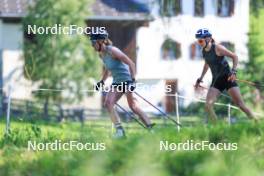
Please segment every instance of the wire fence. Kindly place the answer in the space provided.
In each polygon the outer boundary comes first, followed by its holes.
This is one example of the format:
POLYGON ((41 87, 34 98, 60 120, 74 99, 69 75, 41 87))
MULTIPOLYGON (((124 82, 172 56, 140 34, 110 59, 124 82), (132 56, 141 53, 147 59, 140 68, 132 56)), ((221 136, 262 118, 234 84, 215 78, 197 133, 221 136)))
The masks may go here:
MULTIPOLYGON (((24 101, 10 98, 12 97, 12 86, 8 86, 7 96, 5 99, 4 104, 6 111, 6 133, 8 133, 10 129, 10 117, 24 117, 29 119, 43 117, 44 114, 43 109, 43 102, 31 101, 28 100, 24 101)), ((62 119, 66 118, 84 123, 85 120, 90 119, 90 120, 99 119, 103 117, 107 117, 106 113, 102 113, 101 109, 77 108, 62 108, 59 104, 50 105, 48 110, 50 115, 54 117, 59 121, 62 119)), ((164 96, 175 97, 175 113, 172 118, 179 124, 185 124, 189 123, 189 126, 195 126, 195 122, 205 123, 201 119, 197 120, 195 118, 199 118, 198 112, 192 112, 188 114, 187 112, 183 113, 184 109, 180 106, 180 100, 189 100, 196 103, 202 103, 202 104, 206 103, 205 99, 200 98, 183 96, 176 92, 175 94, 166 94, 164 96), (188 121, 186 117, 191 116, 191 113, 194 113, 195 117, 193 119, 188 121)), ((227 122, 230 126, 233 123, 232 118, 232 110, 239 110, 239 108, 235 106, 230 103, 226 104, 217 102, 214 104, 223 108, 226 108, 227 122)), ((119 114, 125 122, 129 122, 134 121, 126 111, 119 110, 119 114)), ((158 118, 162 121, 163 125, 169 124, 167 118, 164 118, 164 114, 160 114, 154 113, 152 114, 150 113, 147 115, 158 118)), ((54 89, 35 89, 31 92, 38 91, 64 91, 66 90, 54 89)), ((94 90, 81 90, 84 92, 91 92, 94 90)), ((181 127, 180 125, 177 125, 177 130, 180 131, 181 127)), ((205 113, 202 113, 201 116, 205 117, 205 113)), ((258 116, 262 114, 254 113, 258 116)))

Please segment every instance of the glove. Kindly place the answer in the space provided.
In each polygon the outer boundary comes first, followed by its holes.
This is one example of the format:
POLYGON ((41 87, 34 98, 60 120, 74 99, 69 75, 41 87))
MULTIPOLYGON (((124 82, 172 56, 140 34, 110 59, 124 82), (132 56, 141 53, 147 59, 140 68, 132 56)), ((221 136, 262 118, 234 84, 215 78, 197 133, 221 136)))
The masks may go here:
POLYGON ((203 82, 201 78, 198 78, 195 85, 195 88, 198 88, 199 87, 201 82, 203 82))
POLYGON ((104 81, 102 80, 98 82, 95 87, 95 90, 97 91, 101 90, 99 89, 104 86, 104 81))
POLYGON ((129 89, 128 87, 129 92, 133 92, 136 88, 136 83, 135 78, 133 78, 131 83, 129 85, 129 89))
POLYGON ((136 88, 136 82, 134 78, 132 78, 132 81, 128 81, 124 82, 123 91, 123 93, 128 92, 133 92, 136 88))
POLYGON ((236 80, 237 69, 236 71, 236 69, 232 69, 228 77, 228 81, 231 81, 232 82, 236 80))

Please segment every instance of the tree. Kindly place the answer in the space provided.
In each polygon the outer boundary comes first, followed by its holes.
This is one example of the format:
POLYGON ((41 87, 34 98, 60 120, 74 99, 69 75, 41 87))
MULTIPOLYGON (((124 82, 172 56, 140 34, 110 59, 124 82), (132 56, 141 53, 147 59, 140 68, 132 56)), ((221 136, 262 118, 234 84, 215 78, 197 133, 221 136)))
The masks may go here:
MULTIPOLYGON (((250 24, 249 41, 248 45, 249 51, 249 60, 245 65, 246 71, 240 74, 239 76, 246 80, 249 80, 255 82, 259 84, 264 83, 264 74, 263 76, 264 68, 264 34, 263 30, 264 26, 264 0, 259 0, 253 1, 254 0, 250 1, 250 24)), ((261 102, 256 102, 256 96, 252 95, 252 93, 256 92, 260 94, 260 96, 263 100, 264 95, 264 91, 263 87, 254 87, 243 84, 242 85, 242 91, 254 106, 255 107, 264 108, 263 103, 262 104, 260 99, 259 101, 261 102)))
MULTIPOLYGON (((33 35, 27 35, 24 45, 24 53, 25 65, 24 73, 25 77, 31 81, 40 88, 57 89, 66 89, 70 91, 39 91, 33 96, 45 101, 44 112, 46 118, 48 114, 48 105, 50 101, 60 104, 63 102, 71 103, 82 100, 86 95, 80 90, 87 89, 90 85, 90 78, 97 76, 100 72, 97 56, 92 50, 88 37, 85 35, 79 35, 75 34, 71 35, 59 34, 54 35, 49 32, 48 34, 42 34, 38 33, 33 35)), ((30 7, 27 15, 23 21, 24 29, 27 34, 28 25, 40 27, 52 27, 56 24, 66 27, 72 25, 76 25, 82 27, 86 27, 85 20, 89 14, 87 11, 90 2, 86 0, 55 0, 36 0, 34 6, 30 7)))
POLYGON ((250 0, 250 11, 251 15, 258 16, 260 10, 264 8, 264 0, 250 0))

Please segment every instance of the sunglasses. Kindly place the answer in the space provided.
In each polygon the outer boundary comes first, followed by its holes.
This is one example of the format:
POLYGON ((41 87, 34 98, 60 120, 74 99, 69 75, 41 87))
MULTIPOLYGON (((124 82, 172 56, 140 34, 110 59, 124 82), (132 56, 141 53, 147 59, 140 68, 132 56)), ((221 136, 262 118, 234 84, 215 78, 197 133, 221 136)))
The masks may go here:
POLYGON ((204 42, 204 39, 198 39, 198 43, 201 44, 204 42))

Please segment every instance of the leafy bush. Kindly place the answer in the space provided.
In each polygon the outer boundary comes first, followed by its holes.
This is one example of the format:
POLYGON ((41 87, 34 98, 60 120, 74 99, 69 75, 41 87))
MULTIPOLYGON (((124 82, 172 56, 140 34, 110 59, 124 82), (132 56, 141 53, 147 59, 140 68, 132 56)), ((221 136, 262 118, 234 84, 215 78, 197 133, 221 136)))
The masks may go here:
MULTIPOLYGON (((123 140, 115 140, 108 136, 110 129, 86 123, 83 127, 77 123, 47 124, 43 123, 37 124, 14 122, 12 126, 11 134, 0 139, 0 175, 96 175, 145 175, 162 176, 173 175, 188 176, 192 175, 196 176, 223 175, 261 175, 264 170, 263 148, 264 146, 263 124, 237 124, 230 126, 224 123, 220 123, 215 126, 199 126, 191 128, 185 127, 179 133, 174 126, 163 127, 158 125, 153 133, 149 133, 142 129, 127 128, 127 132, 128 138, 123 140), (77 140, 81 142, 96 142, 101 141, 106 143, 107 149, 103 151, 31 151, 27 150, 27 140, 35 140, 38 142, 50 142, 57 139, 64 141, 69 140, 77 140), (207 141, 215 143, 224 142, 234 142, 238 143, 238 150, 234 151, 218 151, 214 150, 194 151, 160 151, 159 144, 161 140, 173 143, 184 142, 188 140, 199 141, 207 141)), ((97 123, 105 124, 105 122, 92 122, 97 123)), ((1 122, 0 126, 4 126, 1 122)))

